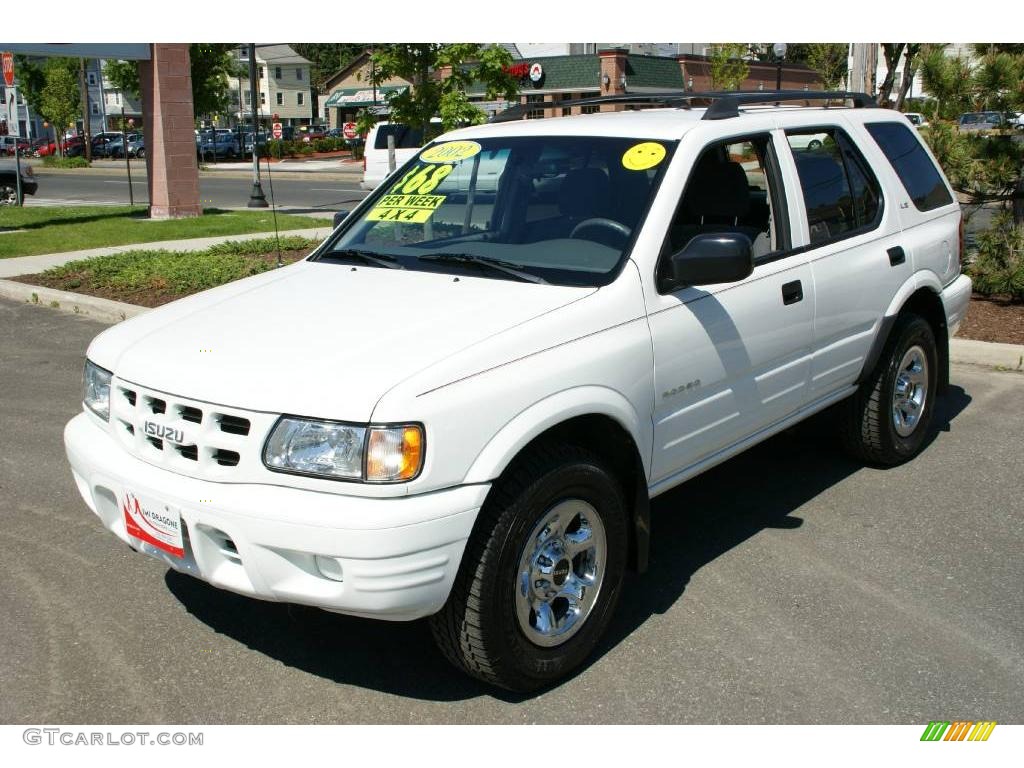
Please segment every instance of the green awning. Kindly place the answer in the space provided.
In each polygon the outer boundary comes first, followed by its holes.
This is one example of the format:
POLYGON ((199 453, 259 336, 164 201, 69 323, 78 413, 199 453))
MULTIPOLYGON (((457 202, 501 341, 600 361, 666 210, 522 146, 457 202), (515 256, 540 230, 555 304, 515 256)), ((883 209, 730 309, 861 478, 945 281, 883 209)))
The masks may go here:
POLYGON ((408 86, 378 86, 375 92, 372 87, 340 89, 331 93, 324 106, 331 108, 357 108, 386 103, 386 95, 390 93, 399 93, 405 91, 408 86), (376 93, 376 101, 373 99, 376 93))

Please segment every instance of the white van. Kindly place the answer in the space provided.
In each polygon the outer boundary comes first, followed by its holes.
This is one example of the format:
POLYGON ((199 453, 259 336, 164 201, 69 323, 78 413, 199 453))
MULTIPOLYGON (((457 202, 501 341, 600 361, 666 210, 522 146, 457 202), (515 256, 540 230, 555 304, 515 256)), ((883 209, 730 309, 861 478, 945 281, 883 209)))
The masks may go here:
POLYGON ((390 173, 388 153, 388 136, 394 136, 395 142, 396 168, 400 167, 416 155, 423 142, 423 133, 421 129, 397 123, 381 122, 373 126, 366 138, 363 163, 364 170, 361 186, 364 190, 374 190, 390 173))

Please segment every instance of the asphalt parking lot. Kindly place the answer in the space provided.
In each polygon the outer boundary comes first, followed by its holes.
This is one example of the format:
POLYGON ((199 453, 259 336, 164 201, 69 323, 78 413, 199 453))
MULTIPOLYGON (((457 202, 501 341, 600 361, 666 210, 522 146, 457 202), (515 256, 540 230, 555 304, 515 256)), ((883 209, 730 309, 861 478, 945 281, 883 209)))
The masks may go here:
POLYGON ((906 466, 885 471, 859 467, 838 453, 825 416, 791 430, 655 501, 651 571, 631 578, 609 636, 587 668, 560 686, 529 700, 493 691, 457 674, 435 651, 424 623, 390 624, 349 618, 300 607, 263 603, 214 589, 131 551, 103 529, 74 489, 62 448, 62 425, 78 411, 83 350, 101 324, 45 308, 0 301, 0 657, 0 722, 124 723, 175 722, 226 723, 925 723, 936 718, 1024 723, 1024 375, 954 366, 951 391, 937 409, 936 430, 924 454, 906 466))

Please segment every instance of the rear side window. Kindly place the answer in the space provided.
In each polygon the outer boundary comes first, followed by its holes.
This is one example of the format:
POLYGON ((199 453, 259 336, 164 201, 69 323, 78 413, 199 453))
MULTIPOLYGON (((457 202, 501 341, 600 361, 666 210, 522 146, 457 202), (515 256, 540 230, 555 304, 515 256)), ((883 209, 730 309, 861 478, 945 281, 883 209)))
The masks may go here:
POLYGON ((888 159, 917 208, 921 211, 929 211, 954 202, 939 172, 918 139, 906 125, 898 123, 870 123, 865 126, 888 159))
POLYGON ((390 134, 395 137, 395 149, 404 149, 419 148, 423 142, 423 135, 422 130, 399 124, 379 125, 373 148, 386 150, 388 146, 387 138, 390 134))
POLYGON ((801 185, 808 221, 811 245, 822 245, 872 228, 877 225, 881 211, 881 197, 879 184, 860 154, 842 130, 829 128, 787 132, 787 140, 792 151, 801 185))

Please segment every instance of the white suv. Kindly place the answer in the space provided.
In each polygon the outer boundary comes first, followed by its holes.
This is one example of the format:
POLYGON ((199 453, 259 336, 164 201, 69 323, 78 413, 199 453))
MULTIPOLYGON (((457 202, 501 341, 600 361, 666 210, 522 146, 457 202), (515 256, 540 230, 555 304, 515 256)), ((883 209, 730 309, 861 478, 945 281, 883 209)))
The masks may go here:
POLYGON ((732 95, 704 109, 668 108, 491 124, 451 132, 425 148, 373 193, 304 261, 190 297, 110 328, 91 342, 86 361, 84 411, 68 424, 64 438, 75 481, 88 506, 117 537, 171 567, 240 594, 386 620, 427 618, 445 655, 468 673, 510 689, 534 690, 565 675, 588 656, 612 618, 627 568, 643 571, 648 553, 648 500, 830 405, 839 407, 843 441, 854 454, 878 466, 905 462, 920 450, 948 374, 948 342, 965 313, 972 285, 960 272, 961 214, 953 193, 917 131, 897 112, 875 108, 750 106, 754 95, 732 95), (496 178, 475 185, 481 167, 496 178))

